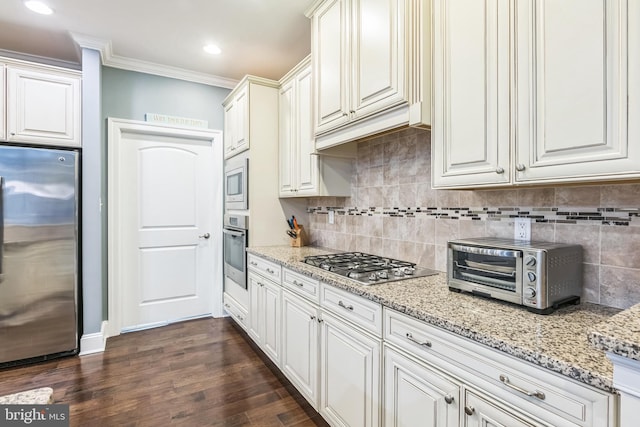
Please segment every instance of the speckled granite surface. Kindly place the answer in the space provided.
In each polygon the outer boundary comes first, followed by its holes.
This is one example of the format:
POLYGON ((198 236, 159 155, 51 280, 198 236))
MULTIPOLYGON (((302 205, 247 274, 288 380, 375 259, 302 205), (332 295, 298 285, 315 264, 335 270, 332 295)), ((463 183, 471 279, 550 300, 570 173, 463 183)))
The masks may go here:
POLYGON ((3 396, 0 396, 0 404, 4 405, 13 404, 48 404, 53 402, 53 389, 48 387, 41 388, 25 391, 3 396))
POLYGON ((434 325, 574 379, 607 391, 613 391, 613 367, 603 351, 595 348, 588 340, 588 334, 594 325, 604 323, 621 310, 591 304, 583 304, 563 308, 549 315, 536 315, 518 306, 448 291, 445 274, 383 284, 364 286, 345 278, 302 263, 304 256, 336 252, 330 250, 310 247, 294 248, 283 246, 248 248, 249 252, 277 262, 290 269, 361 296, 434 325))
POLYGON ((612 317, 606 321, 593 326, 589 333, 589 339, 594 346, 604 351, 610 352, 621 356, 640 361, 640 303, 612 317))

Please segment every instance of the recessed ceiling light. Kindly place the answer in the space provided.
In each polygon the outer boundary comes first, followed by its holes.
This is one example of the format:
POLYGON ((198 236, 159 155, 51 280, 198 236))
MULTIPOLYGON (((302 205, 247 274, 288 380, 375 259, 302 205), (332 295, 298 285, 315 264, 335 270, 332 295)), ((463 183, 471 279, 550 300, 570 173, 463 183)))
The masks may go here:
POLYGON ((29 9, 34 12, 45 15, 49 15, 53 13, 53 10, 43 2, 35 0, 29 0, 24 2, 24 5, 29 9))
POLYGON ((208 44, 203 47, 203 50, 207 53, 216 55, 221 53, 221 49, 217 46, 212 44, 208 44))

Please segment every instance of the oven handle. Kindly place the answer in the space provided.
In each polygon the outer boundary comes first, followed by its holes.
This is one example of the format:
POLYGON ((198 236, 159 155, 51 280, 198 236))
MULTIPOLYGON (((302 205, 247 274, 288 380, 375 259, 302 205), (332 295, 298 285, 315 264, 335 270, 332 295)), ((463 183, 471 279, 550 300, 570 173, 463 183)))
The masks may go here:
POLYGON ((515 251, 499 249, 484 248, 480 247, 460 245, 450 243, 449 246, 452 249, 460 252, 464 252, 482 255, 486 255, 502 257, 520 258, 522 256, 520 251, 515 251))
POLYGON ((226 229, 223 229, 223 233, 226 234, 236 237, 241 237, 245 236, 245 233, 226 229))

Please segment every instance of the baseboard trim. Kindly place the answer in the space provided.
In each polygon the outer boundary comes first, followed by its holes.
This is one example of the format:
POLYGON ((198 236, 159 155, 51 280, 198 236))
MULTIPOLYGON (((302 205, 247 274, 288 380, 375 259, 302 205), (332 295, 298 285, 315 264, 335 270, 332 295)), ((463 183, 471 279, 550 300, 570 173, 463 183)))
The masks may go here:
POLYGON ((84 334, 81 338, 80 343, 80 350, 79 354, 80 356, 97 353, 105 351, 107 337, 106 332, 108 324, 108 321, 104 320, 102 323, 100 332, 88 334, 84 334))

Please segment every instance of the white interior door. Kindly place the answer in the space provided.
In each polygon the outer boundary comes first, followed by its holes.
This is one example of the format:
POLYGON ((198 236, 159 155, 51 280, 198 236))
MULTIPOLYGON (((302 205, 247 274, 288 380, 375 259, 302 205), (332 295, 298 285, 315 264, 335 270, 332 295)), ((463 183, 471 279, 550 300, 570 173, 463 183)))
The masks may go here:
POLYGON ((170 128, 142 123, 111 120, 110 125, 109 215, 110 233, 110 288, 115 292, 110 301, 110 321, 115 320, 117 332, 162 325, 173 321, 214 314, 216 293, 221 297, 221 260, 222 253, 220 232, 222 197, 220 191, 222 156, 220 133, 170 128))

